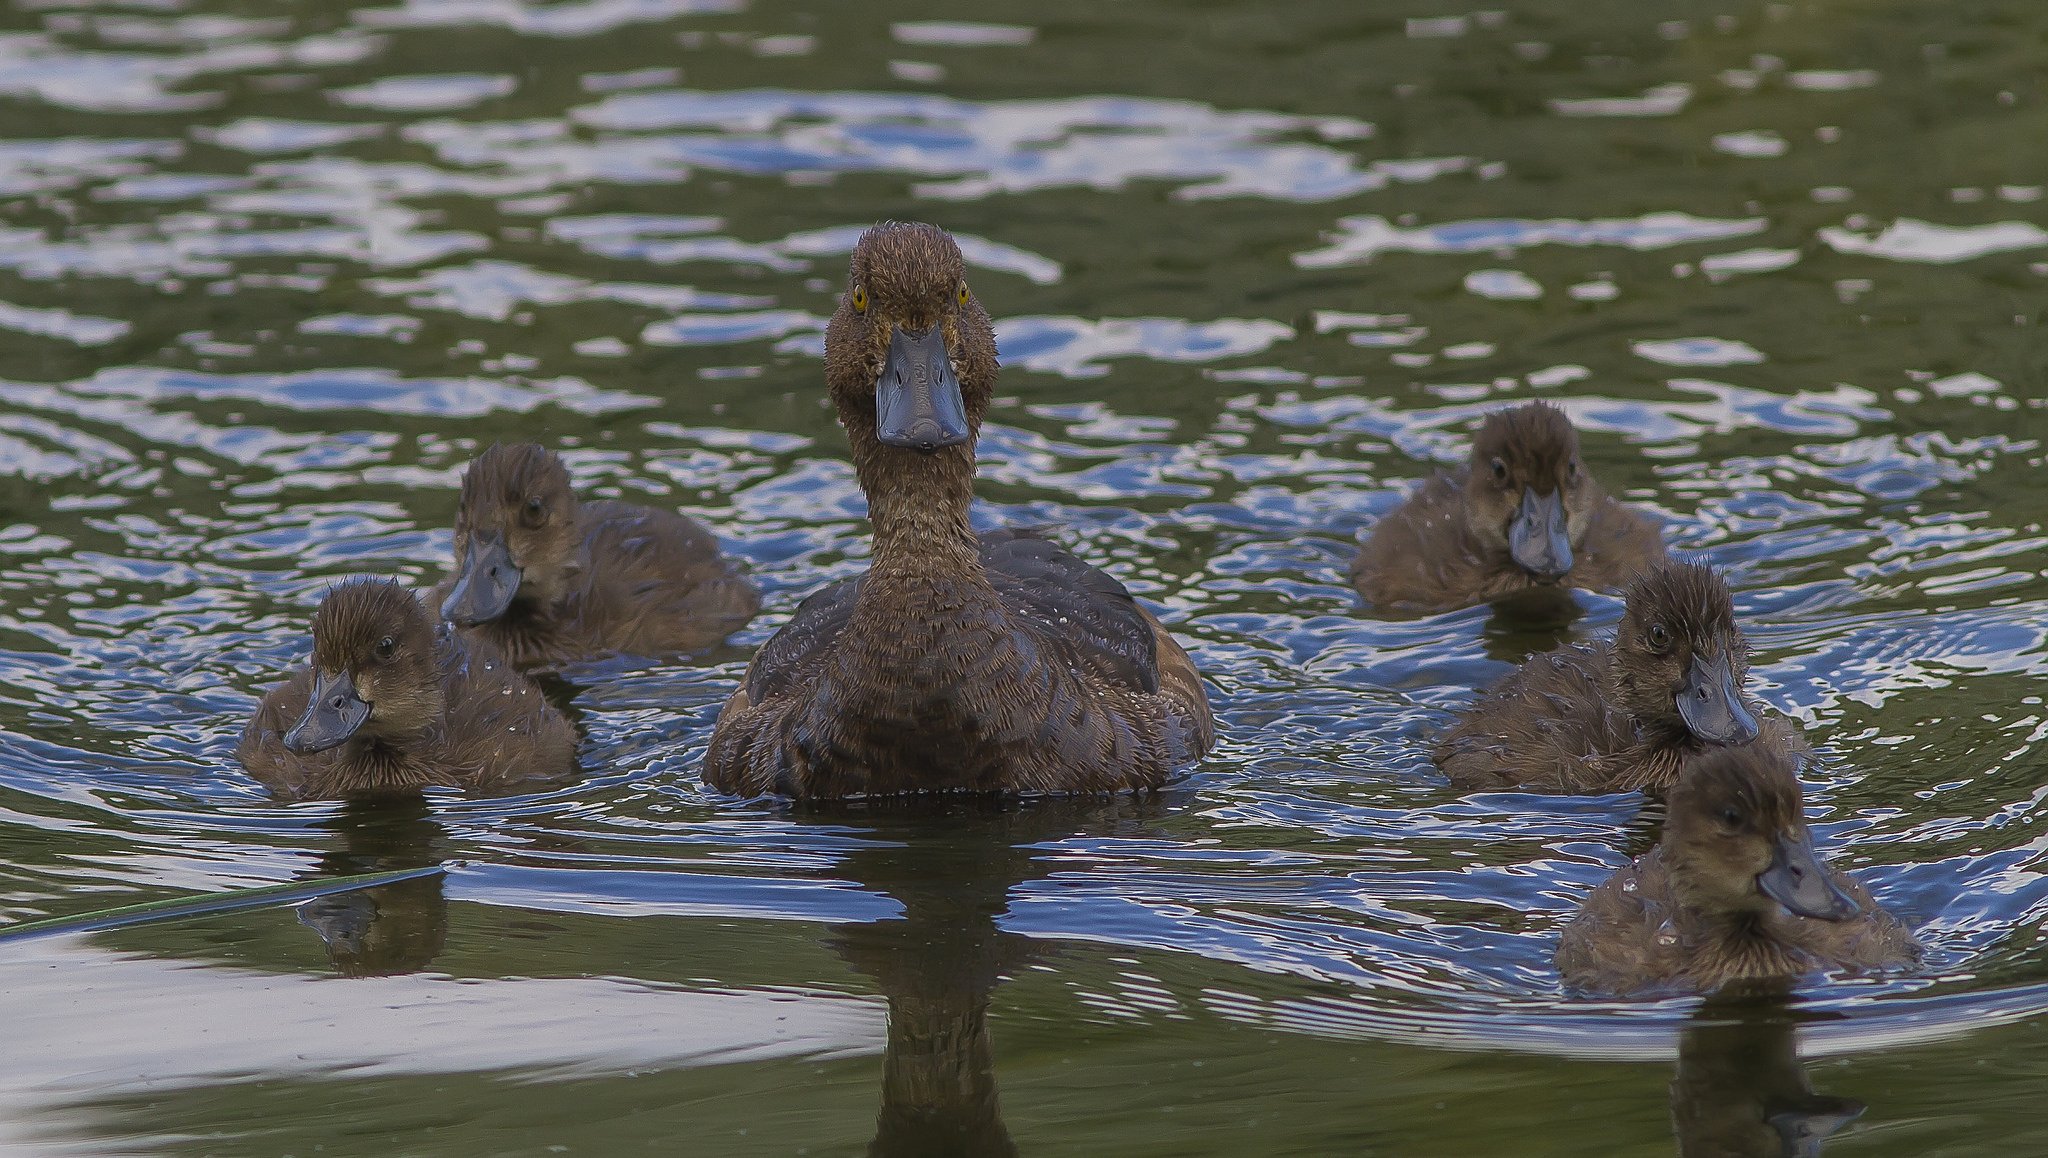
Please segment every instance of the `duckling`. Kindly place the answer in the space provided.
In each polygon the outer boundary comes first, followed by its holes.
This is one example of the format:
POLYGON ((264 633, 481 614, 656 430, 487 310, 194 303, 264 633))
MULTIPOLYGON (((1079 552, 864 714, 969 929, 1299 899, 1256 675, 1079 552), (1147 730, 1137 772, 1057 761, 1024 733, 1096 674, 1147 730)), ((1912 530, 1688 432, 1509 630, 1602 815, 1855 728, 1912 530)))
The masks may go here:
POLYGON ((573 770, 576 736, 570 724, 495 647, 438 625, 416 596, 389 579, 360 578, 339 583, 327 594, 313 618, 313 661, 266 695, 243 732, 236 754, 241 763, 280 798, 307 799, 407 792, 434 785, 505 791, 533 779, 559 776, 573 770))
POLYGON ((947 790, 1086 793, 1153 788, 1209 748, 1214 728, 1201 680, 1187 654, 1119 582, 1044 539, 1010 531, 977 537, 970 525, 976 438, 993 394, 998 367, 991 322, 966 282, 962 255, 949 233, 928 224, 885 223, 868 230, 854 246, 848 285, 826 330, 826 378, 867 500, 874 541, 869 571, 814 593, 761 650, 718 717, 703 775, 719 791, 822 799, 947 790))
POLYGON ((1668 797, 1668 813, 1660 845, 1597 887, 1565 930, 1555 959, 1568 987, 1593 993, 1627 995, 1650 991, 1707 991, 1737 979, 1792 976, 1825 969, 1873 970, 1907 965, 1918 959, 1918 943, 1898 920, 1877 906, 1862 884, 1820 861, 1804 816, 1795 755, 1775 745, 1761 743, 1709 752, 1692 762, 1668 797))
POLYGON ((1470 790, 1521 786, 1571 793, 1669 787, 1687 757, 1709 746, 1748 744, 1766 730, 1772 742, 1800 752, 1805 745, 1791 726, 1776 719, 1760 722, 1741 690, 1747 671, 1747 648, 1725 582, 1707 566, 1685 562, 1666 562, 1636 581, 1627 592, 1624 614, 1612 641, 1564 647, 1533 657, 1501 680, 1438 740, 1434 758, 1455 786, 1470 790))
POLYGON ((1350 577, 1368 604, 1375 609, 1436 613, 1542 587, 1617 588, 1662 560, 1665 553, 1659 526, 1651 518, 1607 496, 1580 461, 1577 432, 1560 408, 1541 401, 1489 413, 1474 439, 1469 463, 1455 474, 1439 472, 1376 524, 1351 566, 1350 577))
POLYGON ((579 503, 571 489, 568 471, 559 456, 535 444, 493 445, 473 462, 464 475, 455 531, 456 567, 430 596, 444 618, 504 651, 518 665, 567 663, 613 653, 660 656, 708 648, 745 624, 759 607, 758 591, 738 567, 720 555, 715 539, 701 524, 681 514, 610 501, 579 503))

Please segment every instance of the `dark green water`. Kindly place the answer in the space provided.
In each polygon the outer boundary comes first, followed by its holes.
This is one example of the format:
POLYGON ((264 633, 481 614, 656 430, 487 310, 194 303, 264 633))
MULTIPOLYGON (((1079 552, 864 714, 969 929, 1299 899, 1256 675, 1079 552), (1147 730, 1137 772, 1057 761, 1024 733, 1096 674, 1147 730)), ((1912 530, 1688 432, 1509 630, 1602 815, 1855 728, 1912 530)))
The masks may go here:
MULTIPOLYGON (((447 875, 291 907, 0 944, 0 1152, 39 1155, 1053 1154, 1180 1155, 1780 1154, 1787 1129, 1833 1130, 1829 1155, 2016 1155, 2048 1150, 2039 1102, 2048 1072, 2043 673, 2048 670, 2042 281, 2048 274, 2048 16, 2034 0, 1649 5, 1541 0, 1488 12, 1364 2, 799 5, 778 0, 418 0, 387 7, 192 0, 12 0, 0 30, 0 921, 371 870, 449 863, 447 875), (1481 609, 1392 624, 1361 617, 1342 576, 1358 531, 1436 463, 1456 461, 1475 413, 1536 395, 1567 406, 1606 485, 1665 515, 1676 543, 1731 574, 1763 697, 1823 748, 1808 794, 1823 846, 1921 931, 1924 969, 1738 1002, 1584 1003, 1564 996, 1549 957, 1578 900, 1650 837, 1636 798, 1455 797, 1428 766, 1427 739, 1476 688, 1555 636, 1508 630, 1481 609), (884 217, 931 219, 961 236, 1007 366, 981 465, 982 524, 1045 524, 1162 609, 1209 677, 1225 738, 1214 756, 1162 799, 925 814, 795 815, 711 797, 696 778, 711 719, 749 655, 807 590, 863 566, 862 504, 820 384, 820 337, 857 230, 884 217), (253 699, 303 655, 309 610, 341 575, 439 576, 462 464, 506 437, 563 447, 583 491, 684 508, 708 520, 767 587, 769 611, 706 663, 571 671, 588 778, 549 794, 378 811, 270 803, 229 756, 253 699)), ((1619 602, 1588 595, 1574 633, 1604 631, 1619 602)))

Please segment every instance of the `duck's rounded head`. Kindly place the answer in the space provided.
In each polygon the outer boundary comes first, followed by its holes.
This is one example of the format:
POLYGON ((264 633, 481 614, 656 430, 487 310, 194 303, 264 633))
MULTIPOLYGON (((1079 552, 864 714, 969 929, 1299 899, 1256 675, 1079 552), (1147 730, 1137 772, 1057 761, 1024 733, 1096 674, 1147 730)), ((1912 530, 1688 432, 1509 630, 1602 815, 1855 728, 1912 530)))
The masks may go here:
POLYGON ((1796 915, 1831 921, 1855 917, 1860 907, 1834 881, 1814 850, 1793 755, 1773 746, 1760 744, 1714 750, 1692 762, 1668 797, 1668 812, 1661 846, 1676 898, 1685 906, 1711 915, 1734 916, 1763 913, 1779 905, 1796 915))
POLYGON ((287 749, 302 755, 323 751, 358 737, 399 741, 426 731, 441 712, 444 701, 440 690, 433 620, 416 596, 390 579, 361 578, 345 581, 331 589, 314 616, 312 628, 315 683, 308 707, 282 740, 287 749))
POLYGON ((1472 532, 1512 558, 1513 562, 1537 582, 1556 583, 1568 575, 1574 563, 1574 543, 1582 538, 1585 502, 1594 496, 1579 458, 1578 435, 1563 411, 1545 401, 1490 412, 1474 438, 1466 484, 1466 502, 1472 532))
POLYGON ((1734 616, 1731 597, 1723 580, 1709 566, 1669 561, 1639 578, 1627 591, 1625 612, 1616 633, 1612 662, 1624 705, 1647 737, 1669 741, 1690 739, 1707 744, 1741 745, 1755 738, 1760 728, 1741 691, 1747 671, 1747 644, 1734 616))
POLYGON ((492 444, 465 472, 455 528, 456 580, 438 612, 457 626, 472 626, 498 619, 519 599, 548 604, 567 588, 576 556, 575 528, 577 508, 567 468, 556 454, 536 444, 492 444))
POLYGON ((997 362, 992 323, 969 287, 960 250, 948 232, 928 224, 887 222, 866 230, 854 247, 847 286, 826 330, 826 378, 840 416, 859 450, 868 439, 885 447, 928 455, 948 447, 971 447, 993 393, 997 362))

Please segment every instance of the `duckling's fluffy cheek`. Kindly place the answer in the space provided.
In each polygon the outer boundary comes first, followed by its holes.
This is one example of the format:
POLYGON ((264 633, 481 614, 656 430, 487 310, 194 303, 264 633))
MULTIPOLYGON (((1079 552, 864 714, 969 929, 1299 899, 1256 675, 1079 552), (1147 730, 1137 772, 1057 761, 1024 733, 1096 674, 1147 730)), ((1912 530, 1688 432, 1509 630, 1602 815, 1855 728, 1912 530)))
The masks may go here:
POLYGON ((566 519, 557 518, 538 528, 520 528, 508 536, 507 545, 511 557, 521 576, 521 585, 547 597, 557 594, 563 580, 563 572, 574 549, 573 532, 566 519))
POLYGON ((1770 865, 1769 847, 1761 842, 1739 840, 1716 835, 1697 842, 1700 846, 1684 857, 1685 871, 1676 878, 1682 898, 1688 905, 1718 911, 1739 911, 1763 907, 1769 902, 1757 889, 1754 879, 1770 865))
POLYGON ((376 716, 375 705, 385 698, 382 677, 375 669, 359 671, 352 674, 357 697, 372 705, 372 717, 376 716))
POLYGON ((1509 532, 1516 513, 1515 506, 1490 485, 1476 484, 1467 488, 1467 506, 1469 530, 1479 539, 1505 550, 1509 539, 1509 532))

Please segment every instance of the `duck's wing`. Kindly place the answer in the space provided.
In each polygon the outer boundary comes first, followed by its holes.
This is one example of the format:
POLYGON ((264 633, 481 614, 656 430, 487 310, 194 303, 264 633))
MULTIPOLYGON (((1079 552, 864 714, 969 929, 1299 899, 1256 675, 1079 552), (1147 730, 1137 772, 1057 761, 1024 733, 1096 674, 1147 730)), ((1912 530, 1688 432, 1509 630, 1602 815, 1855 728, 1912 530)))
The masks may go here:
POLYGON ((1603 494, 1592 508, 1571 580, 1574 585, 1594 589, 1611 589, 1623 587, 1666 557, 1661 523, 1648 514, 1603 494))
POLYGON ((1657 849, 1618 870, 1586 897, 1580 909, 1562 931, 1554 959, 1568 990, 1591 995, 1622 995, 1671 985, 1683 969, 1682 950, 1665 941, 1674 909, 1668 874, 1657 849))
POLYGON ((1416 487, 1402 503, 1375 523, 1349 568, 1349 579, 1375 613, 1425 614, 1473 604, 1497 594, 1500 577, 1467 527, 1464 493, 1464 472, 1455 475, 1440 471, 1416 487))
POLYGON ((445 706, 441 774, 450 782, 471 790, 500 790, 527 782, 565 777, 575 769, 576 729, 546 698, 540 687, 515 667, 507 655, 486 640, 454 629, 444 622, 437 627, 436 651, 445 706))
POLYGON ((268 692, 262 699, 244 729, 236 748, 236 757, 249 773, 280 797, 295 798, 301 794, 306 778, 306 763, 310 758, 296 756, 284 748, 282 738, 294 725, 310 701, 315 680, 314 670, 308 665, 293 670, 285 681, 268 692))
POLYGON ((1615 791, 1610 758, 1635 744, 1634 724, 1619 706, 1610 702, 1601 679, 1609 644, 1599 643, 1563 647, 1533 657, 1502 679, 1448 728, 1435 743, 1435 761, 1456 787, 1465 790, 1493 790, 1520 785, 1554 792, 1615 791))
POLYGON ((743 687, 748 702, 756 705, 791 688, 832 646, 853 614, 862 576, 857 576, 828 585, 802 600, 786 624, 761 647, 747 669, 743 687))
POLYGON ((980 562, 1008 608, 1029 623, 1036 637, 1062 651, 1076 668, 1134 690, 1156 694, 1160 688, 1158 624, 1115 578, 1085 562, 1050 541, 1027 531, 1003 530, 981 537, 980 562))
POLYGON ((583 595, 576 608, 584 630, 612 649, 647 654, 694 650, 714 644, 746 623, 759 608, 759 591, 737 563, 721 553, 715 536, 698 521, 679 513, 609 501, 584 503, 580 513, 584 539, 578 561, 584 570, 583 595))

